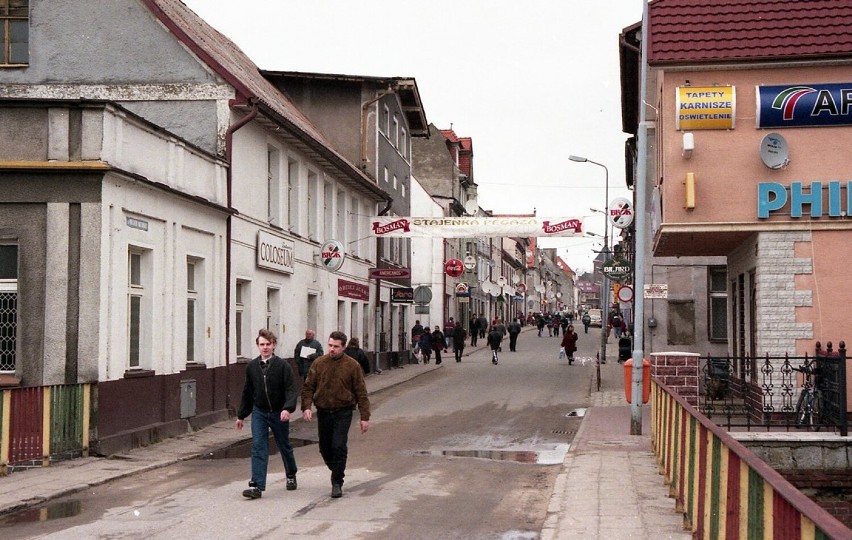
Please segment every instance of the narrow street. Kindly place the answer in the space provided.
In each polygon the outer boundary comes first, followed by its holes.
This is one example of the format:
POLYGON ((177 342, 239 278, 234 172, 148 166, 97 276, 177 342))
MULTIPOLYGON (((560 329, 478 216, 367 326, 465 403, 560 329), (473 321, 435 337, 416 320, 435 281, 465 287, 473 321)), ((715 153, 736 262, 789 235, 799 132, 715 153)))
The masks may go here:
MULTIPOLYGON (((277 455, 271 458, 269 486, 262 499, 251 502, 240 497, 249 473, 248 453, 243 457, 191 461, 110 483, 56 502, 52 507, 70 509, 68 517, 3 525, 4 538, 101 538, 182 537, 277 538, 302 535, 318 538, 536 538, 541 529, 556 476, 587 405, 595 369, 593 360, 572 364, 558 358, 559 337, 537 337, 535 329, 522 333, 516 354, 509 352, 507 340, 497 366, 492 365, 488 351, 481 349, 457 363, 447 354, 442 368, 380 393, 373 399, 374 415, 368 435, 351 431, 349 463, 343 499, 329 499, 329 475, 314 443, 296 448, 299 488, 294 492, 285 492, 283 468, 277 455)), ((599 329, 583 334, 580 327, 580 357, 593 358, 599 344, 599 329)), ((293 439, 314 440, 316 426, 297 419, 293 426, 293 439)), ((616 366, 606 365, 607 379, 620 377, 616 366)))

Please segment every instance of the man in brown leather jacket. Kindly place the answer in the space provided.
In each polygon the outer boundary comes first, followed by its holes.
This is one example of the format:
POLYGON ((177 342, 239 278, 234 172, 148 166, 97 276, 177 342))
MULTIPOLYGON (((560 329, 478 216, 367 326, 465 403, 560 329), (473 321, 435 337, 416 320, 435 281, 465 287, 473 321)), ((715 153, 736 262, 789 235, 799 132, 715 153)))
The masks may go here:
POLYGON ((348 434, 355 406, 359 409, 361 433, 365 433, 369 429, 370 407, 363 371, 357 361, 344 354, 347 337, 343 332, 335 331, 330 334, 328 342, 328 353, 316 359, 311 366, 302 389, 301 402, 303 417, 306 421, 311 421, 313 416, 311 406, 315 404, 317 411, 319 443, 319 449, 325 463, 331 471, 332 498, 341 497, 348 451, 348 434))

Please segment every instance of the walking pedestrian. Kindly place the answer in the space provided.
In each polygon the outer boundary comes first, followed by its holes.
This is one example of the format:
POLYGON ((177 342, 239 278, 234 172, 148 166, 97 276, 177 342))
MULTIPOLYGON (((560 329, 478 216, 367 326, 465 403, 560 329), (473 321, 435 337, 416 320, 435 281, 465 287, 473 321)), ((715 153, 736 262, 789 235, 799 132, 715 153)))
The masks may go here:
POLYGON ((432 351, 432 336, 430 332, 424 330, 424 332, 421 336, 419 342, 419 346, 423 361, 424 364, 428 364, 430 362, 432 351))
POLYGON ((435 324, 434 330, 431 335, 432 348, 435 354, 435 361, 436 365, 440 365, 442 362, 441 352, 446 350, 446 346, 445 337, 439 326, 435 324))
POLYGON ((453 342, 452 339, 455 329, 455 322, 453 317, 449 317, 448 321, 444 325, 443 333, 445 342, 445 346, 444 350, 445 352, 451 347, 453 342))
POLYGON ((545 320, 544 316, 540 315, 537 318, 537 320, 538 337, 542 337, 542 331, 544 328, 546 323, 545 320))
POLYGON ((315 333, 313 329, 307 329, 305 333, 305 338, 297 343, 294 352, 294 357, 298 365, 299 373, 303 380, 307 375, 313 361, 323 355, 323 349, 321 344, 315 338, 315 333))
POLYGON ((462 327, 461 322, 457 322, 454 329, 453 340, 453 344, 455 359, 457 363, 461 362, 462 355, 465 347, 467 334, 466 330, 462 327))
POLYGON ((584 326, 584 333, 588 334, 588 330, 590 325, 591 319, 591 318, 588 312, 585 312, 582 317, 581 319, 584 326))
POLYGON ((419 320, 416 320, 414 325, 411 330, 412 349, 417 348, 420 338, 425 331, 419 320))
POLYGON ((370 416, 370 405, 362 369, 355 360, 344 354, 344 346, 348 338, 343 332, 335 331, 330 334, 328 341, 328 354, 322 356, 313 363, 303 386, 301 396, 302 417, 309 422, 314 418, 311 408, 314 404, 317 410, 319 449, 326 466, 331 470, 331 498, 340 498, 343 494, 342 489, 348 455, 348 434, 351 424, 355 407, 359 410, 360 420, 359 425, 362 434, 368 432, 370 416))
POLYGON ((472 315, 469 323, 470 329, 471 343, 470 343, 472 347, 477 345, 479 334, 479 325, 478 318, 474 315, 472 315))
POLYGON ((559 334, 561 326, 561 318, 558 314, 554 314, 552 318, 553 334, 553 336, 559 336, 559 334))
POLYGON ((502 323, 499 318, 495 318, 489 330, 488 334, 489 344, 492 351, 492 364, 496 365, 498 363, 499 359, 497 354, 501 349, 500 345, 503 338, 507 332, 505 327, 502 323))
POLYGON ((486 338, 486 333, 488 326, 488 321, 484 314, 480 314, 478 320, 479 338, 486 338))
POLYGON ((278 340, 272 332, 261 328, 256 339, 256 345, 260 354, 246 365, 245 381, 239 409, 237 413, 236 428, 242 430, 245 418, 251 415, 252 444, 251 451, 251 478, 249 482, 249 489, 243 491, 243 496, 249 499, 259 499, 266 487, 269 451, 269 432, 271 431, 283 461, 286 477, 286 490, 297 490, 296 474, 297 470, 293 449, 289 440, 289 420, 296 407, 297 393, 294 374, 289 363, 273 353, 278 340))
POLYGON ((358 338, 352 337, 349 341, 344 352, 348 356, 356 360, 362 368, 364 375, 370 374, 370 368, 368 359, 364 351, 360 347, 360 342, 358 338))
POLYGON ((521 327, 520 323, 518 319, 514 319, 508 326, 507 328, 510 340, 510 352, 516 352, 517 340, 518 336, 521 331, 521 327))
POLYGON ((561 345, 564 349, 570 365, 572 365, 574 360, 574 353, 577 349, 578 336, 575 331, 573 325, 569 325, 563 335, 561 345))

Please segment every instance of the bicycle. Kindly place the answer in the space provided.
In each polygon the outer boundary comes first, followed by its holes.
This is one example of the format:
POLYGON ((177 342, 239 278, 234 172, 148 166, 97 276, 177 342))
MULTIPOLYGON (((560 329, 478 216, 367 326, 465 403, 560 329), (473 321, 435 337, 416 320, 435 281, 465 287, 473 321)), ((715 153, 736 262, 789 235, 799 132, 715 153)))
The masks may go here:
POLYGON ((804 383, 795 409, 796 427, 802 427, 813 428, 815 432, 819 430, 822 422, 823 398, 821 391, 815 386, 815 380, 818 368, 804 365, 797 368, 791 368, 795 371, 801 372, 805 377, 804 383))

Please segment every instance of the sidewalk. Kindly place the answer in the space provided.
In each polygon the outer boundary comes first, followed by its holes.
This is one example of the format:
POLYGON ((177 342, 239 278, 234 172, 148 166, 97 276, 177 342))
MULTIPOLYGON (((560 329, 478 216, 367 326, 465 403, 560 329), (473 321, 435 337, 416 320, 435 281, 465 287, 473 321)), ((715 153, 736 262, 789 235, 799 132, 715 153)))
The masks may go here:
MULTIPOLYGON (((563 463, 563 469, 557 478, 540 538, 545 540, 560 539, 690 539, 691 535, 682 529, 682 517, 675 511, 673 499, 669 498, 650 446, 649 406, 644 406, 642 436, 630 435, 630 407, 625 401, 621 385, 624 367, 608 354, 608 363, 601 366, 603 383, 601 392, 591 392, 591 403, 563 463)), ((117 479, 203 456, 236 443, 250 440, 250 430, 236 431, 231 420, 215 424, 196 432, 106 458, 83 458, 56 463, 48 467, 14 473, 0 480, 0 515, 41 505, 51 500, 117 479)), ((408 365, 366 378, 368 393, 373 394, 439 368, 434 363, 408 365)), ((315 436, 315 427, 307 426, 304 434, 295 428, 290 434, 294 438, 315 436)), ((466 355, 483 348, 467 346, 466 355)), ((594 375, 589 385, 595 387, 594 375)))

